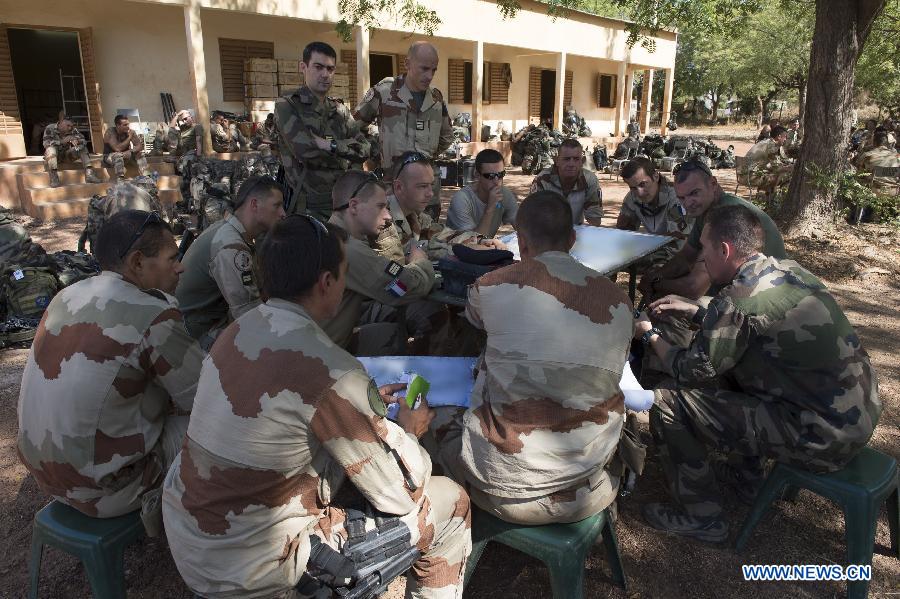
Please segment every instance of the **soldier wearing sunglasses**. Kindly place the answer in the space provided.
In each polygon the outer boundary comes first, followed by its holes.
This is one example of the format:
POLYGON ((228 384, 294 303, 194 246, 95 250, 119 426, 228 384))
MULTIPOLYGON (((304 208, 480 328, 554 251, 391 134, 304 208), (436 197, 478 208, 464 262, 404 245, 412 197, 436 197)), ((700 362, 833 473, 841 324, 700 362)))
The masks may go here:
POLYGON ((447 217, 447 227, 460 231, 473 231, 486 237, 493 237, 497 232, 501 224, 514 224, 519 204, 514 193, 503 185, 505 164, 502 156, 497 150, 485 149, 478 153, 475 160, 476 177, 474 182, 454 194, 451 200, 447 217))

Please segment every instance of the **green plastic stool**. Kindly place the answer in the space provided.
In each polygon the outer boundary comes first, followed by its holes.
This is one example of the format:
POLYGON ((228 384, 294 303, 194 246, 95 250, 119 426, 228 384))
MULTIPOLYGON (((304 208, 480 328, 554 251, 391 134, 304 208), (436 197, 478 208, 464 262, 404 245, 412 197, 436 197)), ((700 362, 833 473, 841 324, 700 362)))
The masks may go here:
MULTIPOLYGON (((804 488, 832 500, 842 507, 844 513, 848 563, 852 565, 871 565, 876 525, 882 502, 888 499, 887 510, 890 530, 891 548, 900 557, 900 544, 898 540, 898 520, 900 516, 900 497, 898 493, 898 481, 897 460, 867 446, 841 470, 832 473, 818 474, 780 463, 776 464, 760 491, 736 541, 736 550, 741 551, 758 523, 772 502, 787 490, 789 495, 795 488, 804 488)), ((867 597, 868 581, 849 581, 848 586, 848 597, 855 599, 867 597)))
POLYGON ((608 509, 581 521, 572 523, 531 526, 512 524, 499 519, 473 506, 472 532, 473 548, 466 567, 465 583, 468 583, 488 542, 493 541, 512 547, 543 562, 549 570, 553 596, 557 599, 580 599, 583 595, 584 562, 598 534, 602 535, 614 582, 626 589, 626 581, 615 532, 608 509))
POLYGON ((90 517, 58 501, 53 501, 36 514, 33 526, 30 566, 30 599, 37 599, 43 548, 47 544, 78 557, 83 563, 95 598, 100 599, 126 597, 124 570, 124 548, 145 535, 145 530, 138 511, 114 518, 96 518, 90 517))

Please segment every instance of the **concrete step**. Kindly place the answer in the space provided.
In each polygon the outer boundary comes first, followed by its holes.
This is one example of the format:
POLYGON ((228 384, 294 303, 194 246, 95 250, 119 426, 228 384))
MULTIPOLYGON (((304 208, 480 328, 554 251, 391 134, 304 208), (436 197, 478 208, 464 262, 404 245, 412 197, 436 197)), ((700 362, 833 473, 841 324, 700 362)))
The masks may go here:
MULTIPOLYGON (((56 188, 41 188, 25 189, 21 197, 23 211, 35 218, 46 220, 85 216, 88 211, 89 201, 94 194, 104 194, 109 184, 89 184, 83 183, 67 185, 56 188)), ((159 197, 164 206, 172 206, 177 201, 181 199, 180 191, 176 188, 160 189, 159 197)))
MULTIPOLYGON (((21 172, 17 175, 20 179, 24 189, 49 188, 49 174, 43 171, 33 172, 21 172)), ((58 174, 63 186, 75 184, 86 184, 84 170, 60 170, 58 174)), ((160 175, 157 185, 161 189, 178 189, 181 183, 181 177, 173 174, 160 175)), ((114 173, 109 170, 94 169, 94 173, 103 181, 105 186, 111 185, 115 178, 114 173)))

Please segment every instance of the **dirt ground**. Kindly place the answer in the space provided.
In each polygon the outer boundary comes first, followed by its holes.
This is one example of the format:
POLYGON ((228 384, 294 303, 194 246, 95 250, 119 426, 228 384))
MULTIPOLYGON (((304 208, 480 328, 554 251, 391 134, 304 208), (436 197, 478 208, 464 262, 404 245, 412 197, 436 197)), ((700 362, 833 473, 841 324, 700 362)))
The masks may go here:
MULTIPOLYGON (((731 527, 730 543, 711 545, 662 534, 643 523, 640 506, 665 497, 661 472, 652 453, 647 468, 630 497, 619 500, 619 519, 616 527, 628 583, 627 593, 612 584, 602 548, 592 552, 586 564, 585 597, 610 598, 731 597, 841 597, 847 592, 844 583, 754 583, 742 581, 740 564, 845 564, 844 522, 837 505, 804 491, 795 503, 778 502, 763 520, 742 554, 733 551, 733 543, 748 508, 727 495, 731 527)), ((877 449, 900 458, 900 329, 897 280, 900 273, 900 231, 872 224, 859 227, 842 226, 833 237, 788 241, 790 255, 825 280, 856 328, 878 373, 884 411, 871 443, 877 449)), ((32 517, 48 501, 17 458, 15 448, 17 427, 16 406, 27 350, 0 350, 0 539, 0 597, 23 597, 27 594, 29 549, 32 517)), ((511 549, 494 544, 485 552, 465 596, 475 598, 539 598, 551 596, 547 570, 539 563, 511 549)), ((129 596, 137 598, 187 598, 192 596, 181 580, 164 540, 146 540, 127 549, 126 574, 129 596)), ((85 597, 91 595, 82 567, 76 559, 50 548, 44 552, 40 596, 56 598, 85 597)), ((900 561, 890 555, 888 523, 883 511, 877 528, 870 597, 896 596, 900 587, 900 561)), ((49 251, 73 249, 83 222, 75 219, 50 223, 27 222, 33 236, 49 251)), ((600 175, 607 224, 612 225, 627 189, 622 181, 600 175)), ((720 127, 710 132, 719 145, 735 144, 739 156, 745 153, 754 132, 720 127)), ((507 184, 523 198, 531 181, 516 169, 506 179, 507 184)), ((726 191, 734 191, 734 172, 717 173, 726 191)), ((392 585, 387 597, 402 597, 403 579, 392 585)), ((446 202, 453 190, 445 189, 442 195, 446 202)))

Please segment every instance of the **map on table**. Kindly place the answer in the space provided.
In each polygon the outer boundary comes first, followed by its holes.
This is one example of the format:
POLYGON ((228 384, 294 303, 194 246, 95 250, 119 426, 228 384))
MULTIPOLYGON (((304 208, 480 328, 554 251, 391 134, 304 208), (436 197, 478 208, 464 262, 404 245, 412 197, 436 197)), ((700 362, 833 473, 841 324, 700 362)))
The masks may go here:
MULTIPOLYGON (((586 225, 576 225, 576 241, 570 253, 581 263, 603 274, 609 274, 619 271, 633 262, 653 252, 673 240, 670 236, 653 235, 604 227, 598 227, 586 225)), ((516 260, 520 260, 517 233, 511 233, 500 239, 514 255, 516 260)))
MULTIPOLYGON (((454 405, 453 406, 469 407, 469 401, 474 382, 473 370, 477 358, 440 357, 430 356, 383 356, 381 357, 362 357, 358 358, 378 386, 407 381, 410 374, 415 373, 426 379, 431 384, 427 399, 431 407, 454 405)), ((625 364, 620 385, 625 397, 626 408, 636 411, 644 411, 649 409, 653 402, 653 392, 643 389, 634 376, 628 363, 625 364)), ((395 418, 397 409, 395 404, 389 409, 388 417, 395 418)), ((405 397, 405 393, 401 392, 396 395, 405 397)))

